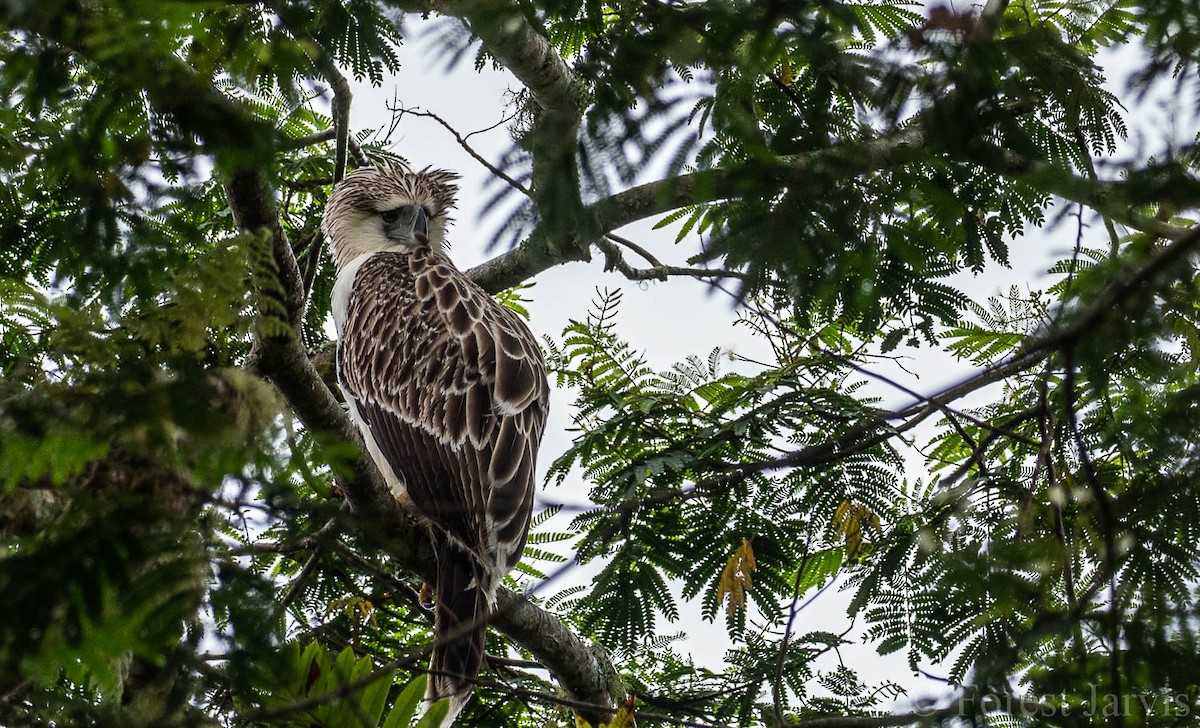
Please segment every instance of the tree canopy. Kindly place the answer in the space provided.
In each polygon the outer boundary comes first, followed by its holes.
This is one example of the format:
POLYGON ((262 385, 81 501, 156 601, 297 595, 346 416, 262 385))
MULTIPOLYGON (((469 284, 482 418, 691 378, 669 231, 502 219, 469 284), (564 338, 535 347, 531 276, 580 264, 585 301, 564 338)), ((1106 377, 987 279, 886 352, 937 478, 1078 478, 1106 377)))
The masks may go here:
POLYGON ((525 283, 552 267, 595 259, 590 280, 605 291, 544 349, 576 429, 566 452, 543 452, 549 484, 586 481, 592 505, 576 513, 538 512, 523 565, 501 592, 478 687, 462 726, 626 725, 631 711, 643 725, 865 727, 971 720, 999 725, 1187 725, 1200 705, 1197 586, 1200 581, 1200 305, 1193 257, 1200 242, 1195 137, 1161 135, 1151 155, 1128 143, 1132 109, 1153 90, 1173 90, 1184 129, 1196 116, 1200 10, 1189 2, 993 0, 977 5, 855 1, 267 0, 2 0, 0 55, 0 716, 2 724, 408 726, 413 719, 432 623, 418 590, 432 559, 423 526, 389 494, 334 393, 329 299, 334 273, 318 224, 331 184, 349 168, 405 155, 404 146, 351 124, 351 77, 381 85, 413 57, 405 37, 431 27, 447 60, 510 72, 523 89, 512 100, 509 153, 484 163, 496 179, 500 253, 468 274, 519 312, 525 283), (720 281, 773 356, 758 362, 702 348, 657 371, 622 332, 620 281, 694 280, 691 296, 720 281), (947 702, 897 705, 902 685, 864 681, 852 662, 827 659, 855 639, 941 671, 947 702), (866 386, 897 353, 926 350, 956 357, 970 374, 942 391, 908 391, 912 404, 888 410, 866 386), (1052 227, 1070 253, 1042 280, 989 299, 977 276, 1045 254, 1017 244, 1032 227, 1052 227), (672 623, 689 601, 733 642, 722 666, 695 664, 672 623), (844 633, 806 629, 803 603, 831 586, 849 594, 844 633), (666 250, 622 236, 623 227, 647 219, 687 244, 666 250), (1112 84, 1104 65, 1121 49, 1137 61, 1130 83, 1112 84), (597 577, 567 588, 553 577, 584 563, 597 577))

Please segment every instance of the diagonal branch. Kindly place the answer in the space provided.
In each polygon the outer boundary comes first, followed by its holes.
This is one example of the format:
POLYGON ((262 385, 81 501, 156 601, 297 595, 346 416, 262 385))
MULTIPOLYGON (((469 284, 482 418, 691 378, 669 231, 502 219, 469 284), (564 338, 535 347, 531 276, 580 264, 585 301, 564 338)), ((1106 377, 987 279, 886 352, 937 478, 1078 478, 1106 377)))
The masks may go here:
POLYGON ((658 263, 648 268, 635 268, 627 262, 619 248, 607 239, 601 239, 595 243, 605 256, 605 270, 617 270, 629 280, 638 281, 654 280, 665 281, 670 277, 717 278, 728 278, 745 279, 749 276, 744 272, 732 270, 674 266, 658 263))
MULTIPOLYGON (((812 153, 786 156, 770 161, 753 161, 736 168, 715 168, 643 184, 611 195, 585 208, 576 235, 593 243, 602 236, 627 224, 684 207, 738 197, 762 186, 763 179, 773 180, 781 186, 803 183, 818 171, 825 173, 834 168, 840 177, 847 178, 915 161, 928 152, 923 148, 924 138, 919 128, 914 125, 888 136, 862 142, 855 142, 812 153)), ((468 271, 468 275, 487 290, 495 291, 510 287, 546 269, 580 258, 565 255, 549 246, 538 244, 536 233, 517 247, 468 271)))
POLYGON ((483 43, 486 50, 511 72, 531 93, 542 110, 549 113, 580 117, 591 100, 586 85, 579 79, 543 33, 534 28, 516 3, 487 0, 430 0, 430 8, 447 15, 459 18, 483 43))
POLYGON ((589 246, 595 236, 588 211, 582 200, 577 160, 579 133, 583 115, 590 103, 590 91, 517 3, 488 0, 433 0, 428 6, 437 11, 457 18, 482 41, 485 50, 510 71, 530 92, 532 102, 529 112, 532 124, 519 143, 531 154, 532 173, 530 193, 541 220, 532 235, 521 245, 525 252, 501 266, 489 268, 491 278, 483 281, 484 287, 495 292, 528 278, 530 266, 543 270, 551 261, 586 260, 590 257, 589 246), (523 265, 512 265, 519 259, 526 261, 523 265))
POLYGON ((530 195, 529 189, 497 167, 481 155, 467 142, 466 138, 455 129, 451 124, 435 113, 414 108, 388 107, 398 118, 406 114, 419 117, 431 118, 453 135, 459 146, 491 173, 505 182, 526 196, 530 195))
POLYGON ((836 461, 878 445, 911 429, 932 415, 945 410, 949 403, 981 388, 1032 368, 1101 326, 1110 317, 1121 314, 1124 305, 1137 294, 1145 292, 1168 277, 1200 249, 1200 226, 1196 226, 1180 239, 1166 245, 1130 273, 1116 279, 1089 300, 1089 304, 1068 319, 1069 323, 1029 342, 1024 349, 1008 359, 986 368, 969 378, 902 410, 890 413, 880 413, 869 421, 853 426, 836 439, 814 445, 773 458, 747 463, 730 463, 725 465, 725 471, 685 488, 656 493, 644 498, 620 502, 607 507, 627 518, 642 510, 721 493, 756 474, 793 467, 814 467, 836 461), (895 420, 904 420, 900 425, 889 425, 895 420))
MULTIPOLYGON (((89 59, 117 77, 131 78, 144 85, 145 97, 155 110, 175 118, 181 127, 197 134, 215 160, 237 228, 267 242, 287 330, 284 334, 259 337, 250 366, 274 383, 304 426, 322 443, 357 443, 360 453, 365 452, 355 427, 323 381, 295 331, 304 309, 304 284, 294 254, 282 226, 267 172, 277 134, 270 126, 224 94, 180 60, 162 57, 154 52, 113 54, 100 44, 105 36, 93 30, 89 13, 72 13, 75 23, 60 23, 52 2, 26 6, 0 5, 0 20, 8 26, 54 41, 89 59)), ((514 638, 555 674, 574 699, 598 705, 612 705, 609 681, 613 671, 596 651, 553 615, 504 588, 498 593, 499 610, 494 625, 514 638)), ((387 551, 403 568, 428 577, 433 562, 424 532, 413 515, 400 506, 368 457, 360 455, 338 477, 354 507, 353 526, 387 551)))
POLYGON ((293 150, 324 143, 328 141, 333 140, 337 137, 337 129, 325 129, 321 131, 287 140, 281 141, 279 148, 282 150, 293 150))
POLYGON ((763 180, 773 181, 780 185, 797 184, 809 181, 815 173, 827 174, 832 170, 845 179, 917 161, 927 153, 924 134, 917 124, 893 133, 869 140, 850 142, 814 152, 779 157, 770 161, 756 160, 737 167, 714 168, 643 184, 604 198, 590 207, 597 229, 608 232, 640 220, 687 206, 737 197, 752 189, 761 189, 763 180))
MULTIPOLYGON (((923 131, 915 125, 895 133, 864 142, 854 142, 811 153, 780 157, 770 162, 753 162, 737 168, 716 168, 647 183, 614 194, 587 207, 592 222, 586 227, 595 232, 595 238, 628 224, 691 205, 736 198, 761 185, 763 178, 774 180, 780 187, 802 183, 815 173, 836 170, 838 178, 847 179, 918 161, 930 153, 923 131)), ((972 161, 1000 174, 1020 181, 1046 194, 1082 204, 1125 227, 1170 240, 1178 240, 1188 235, 1189 230, 1137 211, 1136 201, 1148 198, 1147 183, 1144 179, 1116 182, 1081 178, 1047 163, 1026 159, 1006 150, 1000 163, 983 157, 972 161)), ((547 269, 579 258, 556 255, 552 249, 532 244, 532 239, 472 269, 468 274, 487 290, 499 290, 512 286, 547 269)), ((1159 183, 1170 187, 1171 197, 1192 205, 1200 204, 1200 184, 1172 178, 1159 183)))

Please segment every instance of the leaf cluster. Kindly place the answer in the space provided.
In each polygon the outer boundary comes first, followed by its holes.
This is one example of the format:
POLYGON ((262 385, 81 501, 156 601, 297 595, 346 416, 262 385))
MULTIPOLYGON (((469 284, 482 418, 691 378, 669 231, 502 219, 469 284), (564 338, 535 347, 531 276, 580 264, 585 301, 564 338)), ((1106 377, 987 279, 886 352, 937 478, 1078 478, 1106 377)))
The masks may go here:
MULTIPOLYGON (((553 377, 573 394, 573 443, 549 468, 555 483, 585 481, 593 504, 564 527, 554 507, 536 515, 517 586, 549 579, 570 542, 593 581, 533 598, 608 650, 648 714, 716 725, 782 724, 834 714, 867 720, 903 690, 892 681, 870 686, 840 648, 860 638, 922 670, 934 664, 971 700, 1046 694, 1049 724, 1081 724, 1095 688, 1134 698, 1127 721, 1182 722, 1197 703, 1196 586, 1200 577, 1196 284, 1185 215, 1199 200, 1190 143, 1152 160, 1115 161, 1132 129, 1128 111, 1099 64, 1106 48, 1139 42, 1150 54, 1137 82, 1193 84, 1200 20, 1190 3, 1013 0, 997 19, 900 0, 785 2, 446 3, 452 61, 497 17, 539 34, 567 65, 586 107, 577 127, 522 92, 504 167, 532 190, 500 232, 525 242, 516 258, 531 262, 594 241, 606 211, 659 217, 691 262, 739 272, 746 324, 773 353, 760 363, 714 349, 659 372, 622 334, 629 306, 609 290, 546 346, 553 377), (967 405, 957 395, 885 412, 864 380, 899 347, 935 346, 976 368, 967 405), (1025 231, 1049 223, 1062 197, 1080 205, 1073 255, 1052 267, 1049 287, 982 301, 972 277, 1019 260, 1025 231), (723 665, 697 665, 669 627, 695 608, 731 641, 723 665), (808 598, 843 588, 850 629, 837 635, 806 624, 808 598), (1083 206, 1102 214, 1104 241, 1090 239, 1083 206), (612 192, 658 177, 641 198, 612 192), (566 150, 548 171, 545 150, 566 150)), ((357 0, 250 3, 49 0, 0 8, 0 546, 0 723, 185 725, 194 722, 407 725, 413 717, 431 622, 414 575, 402 574, 336 484, 358 458, 352 445, 303 428, 254 369, 264 341, 284 338, 325 359, 333 267, 317 229, 337 163, 323 96, 342 70, 378 85, 401 64, 400 25, 388 4, 357 0), (259 172, 279 229, 241 232, 227 183, 245 170, 259 172), (303 291, 284 289, 293 257, 303 291)), ((491 663, 463 722, 517 727, 561 722, 556 685, 527 650, 492 630, 485 645, 491 663)), ((387 134, 363 129, 350 138, 367 161, 392 155, 387 134)), ((491 44, 475 60, 518 64, 491 44)), ((524 287, 499 297, 524 316, 524 287)), ((988 722, 1024 720, 1014 709, 988 722)))

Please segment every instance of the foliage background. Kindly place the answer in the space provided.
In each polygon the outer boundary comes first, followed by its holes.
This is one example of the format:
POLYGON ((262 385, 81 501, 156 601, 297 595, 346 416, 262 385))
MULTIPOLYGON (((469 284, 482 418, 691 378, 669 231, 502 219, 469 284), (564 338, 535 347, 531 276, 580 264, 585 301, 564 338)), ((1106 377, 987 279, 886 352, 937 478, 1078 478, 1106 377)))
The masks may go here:
MULTIPOLYGON (((495 658, 466 720, 482 725, 560 722, 570 705, 594 720, 630 689, 643 701, 642 720, 710 725, 802 723, 855 715, 869 725, 944 718, 997 701, 989 722, 1186 722, 1195 702, 1195 305, 1188 212, 1196 200, 1190 132, 1150 156, 1119 146, 1130 122, 1089 58, 1112 44, 1143 44, 1142 80, 1193 90, 1195 12, 1186 3, 988 3, 982 13, 896 3, 444 4, 398 8, 429 13, 438 40, 419 55, 507 68, 530 90, 513 100, 512 145, 496 166, 531 196, 494 184, 500 258, 471 270, 493 292, 593 252, 588 279, 719 279, 743 301, 744 327, 760 341, 757 361, 733 361, 704 344, 674 369, 646 362, 624 328, 651 302, 605 293, 546 340, 554 375, 578 397, 555 402, 581 429, 550 475, 587 482, 595 509, 539 523, 522 577, 528 585, 572 554, 596 574, 592 582, 563 590, 556 580, 500 617, 488 648, 495 658), (837 576, 848 586, 850 617, 869 645, 951 676, 952 708, 873 718, 899 690, 889 680, 863 681, 861 665, 837 658, 848 634, 811 629, 798 605, 837 576), (900 346, 944 350, 973 365, 975 377, 934 402, 925 382, 912 407, 875 399, 867 381, 900 346), (1014 262, 1025 227, 1059 215, 1062 259, 1047 290, 986 299, 970 275, 1014 262), (692 665, 671 624, 686 600, 731 639, 723 665, 692 665), (625 223, 657 218, 702 248, 658 244, 644 263, 625 223)), ((405 717, 404 689, 428 639, 428 616, 417 604, 423 536, 381 492, 319 379, 331 358, 324 325, 331 274, 314 229, 342 148, 355 164, 403 148, 352 123, 350 139, 337 143, 320 89, 346 90, 341 73, 379 83, 412 49, 392 23, 398 9, 365 2, 206 4, 129 2, 4 4, 4 265, 0 469, 4 473, 0 705, 6 722, 375 724, 405 717)), ((545 307, 543 286, 522 293, 545 307)))

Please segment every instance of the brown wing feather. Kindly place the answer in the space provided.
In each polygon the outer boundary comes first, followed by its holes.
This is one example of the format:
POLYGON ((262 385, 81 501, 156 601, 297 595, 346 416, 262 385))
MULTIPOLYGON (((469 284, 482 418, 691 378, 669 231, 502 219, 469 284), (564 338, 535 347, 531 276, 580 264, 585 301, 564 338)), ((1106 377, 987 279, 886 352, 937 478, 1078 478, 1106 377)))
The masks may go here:
POLYGON ((411 253, 378 253, 361 266, 356 277, 339 348, 339 374, 370 427, 381 452, 404 483, 415 507, 449 533, 454 540, 478 555, 488 569, 506 570, 516 564, 523 546, 533 497, 536 452, 544 427, 549 391, 544 364, 532 333, 515 314, 501 306, 441 257, 424 248, 411 253))
POLYGON ((533 335, 522 322, 444 260, 425 248, 411 253, 377 253, 359 268, 351 293, 338 354, 339 377, 391 469, 403 483, 414 506, 445 533, 436 535, 438 597, 428 699, 467 694, 480 666, 486 620, 498 580, 519 561, 528 528, 534 488, 535 461, 549 402, 545 369, 533 335))

